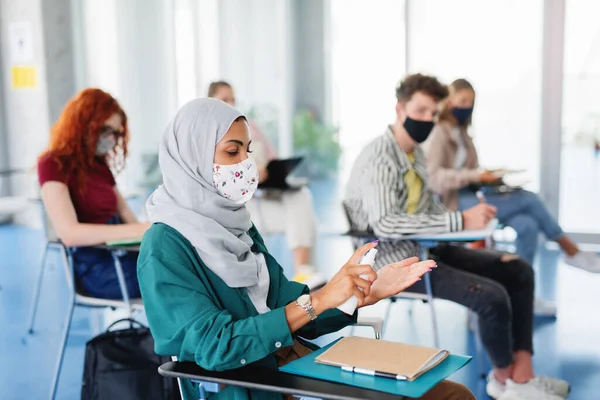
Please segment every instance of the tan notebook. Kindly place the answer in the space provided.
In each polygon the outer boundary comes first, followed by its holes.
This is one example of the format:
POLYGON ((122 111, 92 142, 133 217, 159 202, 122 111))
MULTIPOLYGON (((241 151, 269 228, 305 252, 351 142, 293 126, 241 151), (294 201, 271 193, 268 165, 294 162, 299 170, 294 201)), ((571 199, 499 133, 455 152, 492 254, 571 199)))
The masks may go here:
POLYGON ((449 351, 380 340, 357 337, 348 337, 341 340, 315 359, 316 362, 329 365, 344 367, 352 367, 365 370, 382 372, 388 374, 397 375, 399 379, 413 380, 422 374, 436 366, 449 355, 449 351))

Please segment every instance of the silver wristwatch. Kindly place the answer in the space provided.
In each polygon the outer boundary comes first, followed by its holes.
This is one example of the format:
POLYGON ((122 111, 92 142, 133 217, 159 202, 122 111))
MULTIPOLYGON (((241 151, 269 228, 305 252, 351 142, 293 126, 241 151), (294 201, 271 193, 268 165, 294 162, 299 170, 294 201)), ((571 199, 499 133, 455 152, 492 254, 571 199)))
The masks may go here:
POLYGON ((316 319, 317 318, 317 314, 316 314, 311 301, 310 295, 306 294, 305 294, 301 296, 296 300, 297 305, 304 309, 304 310, 308 315, 309 316, 311 321, 316 319))

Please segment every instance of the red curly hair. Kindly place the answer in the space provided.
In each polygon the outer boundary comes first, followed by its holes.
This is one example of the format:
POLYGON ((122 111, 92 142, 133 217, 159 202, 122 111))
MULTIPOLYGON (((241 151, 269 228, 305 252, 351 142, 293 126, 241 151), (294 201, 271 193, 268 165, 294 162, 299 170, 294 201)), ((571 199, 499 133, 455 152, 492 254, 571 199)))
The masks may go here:
POLYGON ((118 174, 124 167, 127 154, 127 145, 129 138, 126 115, 116 99, 109 94, 99 89, 89 88, 82 91, 69 101, 51 131, 51 136, 48 148, 39 157, 49 156, 57 162, 62 173, 66 176, 76 173, 81 186, 85 186, 85 180, 97 161, 96 150, 98 139, 103 130, 105 121, 116 113, 122 118, 123 133, 117 137, 116 144, 112 151, 105 157, 110 168, 118 174))

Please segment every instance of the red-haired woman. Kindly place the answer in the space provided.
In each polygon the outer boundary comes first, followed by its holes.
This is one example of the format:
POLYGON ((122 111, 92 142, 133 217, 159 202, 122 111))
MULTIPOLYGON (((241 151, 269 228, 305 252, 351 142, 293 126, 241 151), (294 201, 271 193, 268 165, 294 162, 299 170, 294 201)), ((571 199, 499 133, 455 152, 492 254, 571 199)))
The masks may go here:
MULTIPOLYGON (((140 238, 151 224, 138 222, 134 214, 118 191, 112 171, 119 172, 123 169, 127 152, 128 132, 125 112, 111 95, 99 89, 86 89, 77 95, 69 102, 53 127, 49 147, 40 156, 37 167, 42 199, 50 219, 58 235, 65 245, 73 248, 73 262, 78 288, 95 297, 120 298, 121 294, 111 254, 107 250, 90 247, 110 241, 140 238)), ((137 253, 128 253, 120 258, 130 297, 140 297, 136 271, 137 253)))

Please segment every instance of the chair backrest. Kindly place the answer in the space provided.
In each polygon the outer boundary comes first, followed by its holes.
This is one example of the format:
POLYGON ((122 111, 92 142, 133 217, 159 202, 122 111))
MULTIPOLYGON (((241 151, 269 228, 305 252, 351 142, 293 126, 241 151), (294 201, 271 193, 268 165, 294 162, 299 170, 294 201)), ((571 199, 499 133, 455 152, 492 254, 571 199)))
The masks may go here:
POLYGON ((348 223, 350 232, 354 231, 358 230, 357 229, 351 217, 351 211, 349 205, 344 202, 342 202, 342 206, 344 211, 344 214, 348 223))
POLYGON ((60 239, 46 210, 43 202, 40 198, 40 206, 42 215, 42 219, 43 227, 47 242, 60 242, 60 239))
POLYGON ((352 210, 349 205, 343 202, 342 205, 349 227, 349 231, 346 234, 353 237, 369 239, 370 238, 375 238, 374 233, 370 231, 359 229, 355 223, 352 217, 352 210))
POLYGON ((342 205, 349 227, 349 231, 345 234, 351 237, 353 246, 355 250, 368 241, 376 239, 374 233, 358 229, 355 223, 353 222, 351 209, 348 204, 343 202, 342 205))

